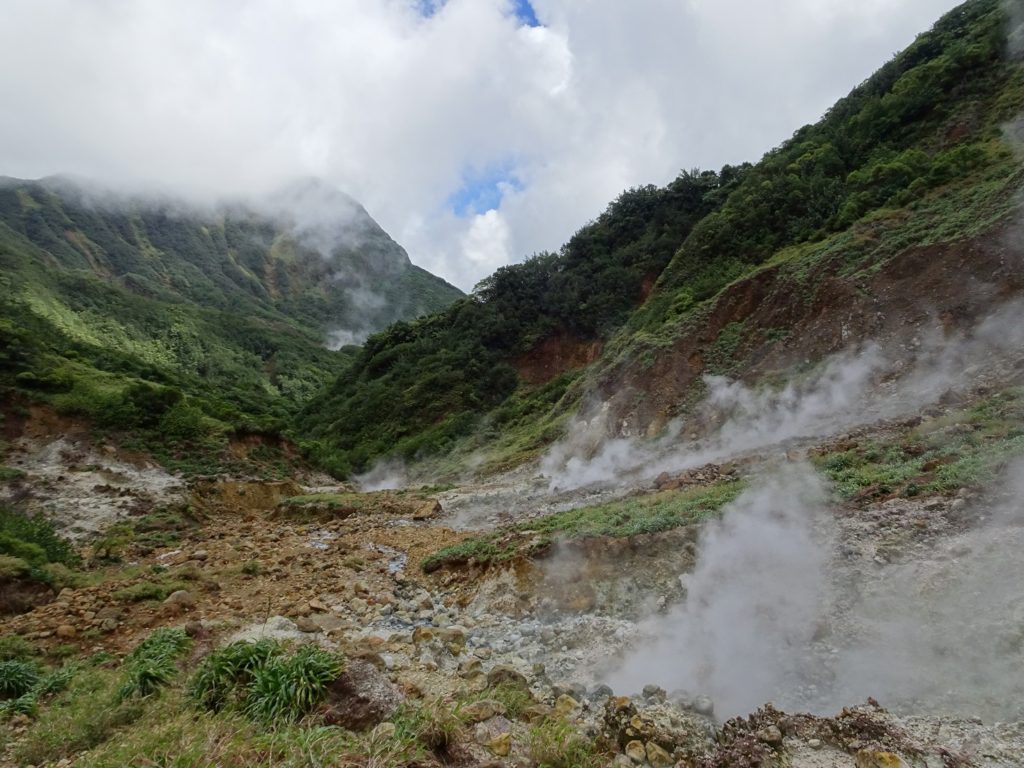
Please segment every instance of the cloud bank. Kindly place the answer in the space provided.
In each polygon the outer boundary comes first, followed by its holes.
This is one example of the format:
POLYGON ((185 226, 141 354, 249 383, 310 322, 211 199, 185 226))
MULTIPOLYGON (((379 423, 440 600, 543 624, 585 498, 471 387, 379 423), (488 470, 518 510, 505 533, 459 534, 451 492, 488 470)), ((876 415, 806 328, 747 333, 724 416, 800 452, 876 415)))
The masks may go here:
POLYGON ((590 0, 518 0, 307 0, 286 4, 265 0, 159 2, 155 0, 10 0, 0 30, 0 93, 6 117, 0 124, 0 174, 32 178, 57 173, 81 174, 106 183, 155 186, 201 198, 264 192, 300 176, 320 176, 360 200, 418 263, 467 289, 496 267, 542 249, 555 248, 627 186, 669 181, 682 168, 752 160, 811 120, 955 4, 950 0, 782 0, 769 4, 748 0, 590 0), (539 25, 525 23, 531 8, 539 25))

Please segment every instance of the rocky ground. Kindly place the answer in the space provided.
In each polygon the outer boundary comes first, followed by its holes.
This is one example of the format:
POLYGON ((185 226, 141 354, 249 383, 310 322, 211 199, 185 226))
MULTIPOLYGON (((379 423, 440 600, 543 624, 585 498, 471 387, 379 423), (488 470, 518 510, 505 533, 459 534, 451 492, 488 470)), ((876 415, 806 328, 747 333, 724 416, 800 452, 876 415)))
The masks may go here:
MULTIPOLYGON (((26 473, 11 490, 34 508, 56 515, 92 556, 86 579, 23 614, 2 617, 0 633, 18 636, 52 654, 126 653, 157 626, 185 626, 206 650, 233 639, 275 637, 340 649, 350 662, 326 721, 388 737, 388 716, 400 700, 467 700, 467 735, 441 765, 537 765, 530 728, 553 717, 602 751, 609 765, 967 768, 1024 765, 1024 722, 1019 639, 1024 636, 1024 607, 1014 588, 1024 533, 1015 514, 1020 498, 1014 487, 970 488, 917 496, 868 494, 834 506, 826 521, 812 520, 809 530, 826 543, 827 620, 778 666, 787 668, 771 679, 779 688, 740 714, 710 688, 681 690, 671 682, 673 659, 690 652, 685 643, 660 656, 656 644, 686 620, 688 593, 695 594, 704 539, 698 524, 630 540, 595 540, 552 547, 536 558, 515 558, 499 566, 473 562, 427 574, 419 567, 425 557, 480 530, 510 522, 502 500, 518 494, 517 520, 614 498, 756 476, 766 461, 779 461, 779 449, 659 476, 638 487, 576 490, 550 496, 544 478, 522 472, 503 481, 433 494, 409 491, 362 494, 307 476, 302 484, 218 478, 187 483, 66 438, 43 445, 37 437, 18 446, 7 462, 26 473), (114 522, 148 520, 156 508, 179 510, 173 540, 129 536, 111 564, 90 550, 90 533, 114 522), (648 652, 664 668, 613 689, 606 683, 648 652), (504 683, 529 689, 529 705, 516 712, 489 694, 504 683), (982 652, 996 648, 1004 655, 993 675, 982 652), (894 609, 907 620, 897 635, 880 632, 892 624, 894 609), (956 646, 968 642, 981 651, 964 655, 956 646), (311 501, 285 502, 315 491, 311 501), (893 608, 893 595, 912 596, 893 608)), ((884 422, 840 435, 786 446, 790 463, 903 434, 906 423, 884 422)), ((7 763, 32 726, 23 718, 8 726, 7 763)))

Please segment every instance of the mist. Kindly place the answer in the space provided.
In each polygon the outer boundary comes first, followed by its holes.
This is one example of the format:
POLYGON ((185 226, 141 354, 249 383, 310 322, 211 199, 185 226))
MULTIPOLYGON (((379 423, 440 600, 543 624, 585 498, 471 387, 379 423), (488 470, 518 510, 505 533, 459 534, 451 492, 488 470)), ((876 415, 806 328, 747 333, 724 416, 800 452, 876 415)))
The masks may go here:
POLYGON ((633 692, 654 681, 666 689, 681 689, 684 696, 710 695, 720 715, 744 714, 773 699, 782 691, 797 689, 807 670, 807 653, 827 607, 827 562, 833 534, 825 510, 824 487, 809 465, 798 464, 767 472, 723 511, 720 519, 708 523, 700 536, 698 561, 693 573, 682 577, 687 599, 664 617, 655 618, 644 629, 656 639, 615 664, 619 668, 605 680, 618 692, 633 692))
POLYGON ((673 420, 660 438, 646 440, 633 437, 616 437, 608 405, 603 403, 583 410, 590 415, 572 422, 565 437, 549 449, 539 464, 551 493, 592 486, 633 484, 710 463, 728 460, 773 448, 784 451, 787 442, 826 436, 879 420, 912 414, 954 390, 970 387, 986 371, 990 372, 1024 345, 1024 301, 1011 301, 968 329, 948 332, 936 322, 904 342, 886 347, 874 340, 832 356, 807 373, 792 376, 783 386, 755 385, 718 376, 704 376, 705 395, 689 420, 673 420))
POLYGON ((409 482, 406 465, 401 459, 391 458, 376 462, 367 472, 360 475, 356 475, 353 479, 360 490, 369 492, 384 490, 394 490, 406 488, 409 482))
POLYGON ((1024 549, 1024 462, 1018 461, 1007 469, 1002 480, 967 511, 974 524, 964 532, 939 542, 928 556, 882 567, 857 584, 860 596, 843 622, 850 628, 848 636, 836 640, 842 644, 833 666, 832 703, 836 707, 843 698, 855 702, 871 695, 890 705, 1014 720, 1024 717, 1024 561, 1019 555, 1024 549))
POLYGON ((622 190, 637 184, 669 182, 681 166, 717 167, 756 158, 813 119, 953 5, 955 0, 911 0, 885 5, 885 24, 878 23, 880 3, 819 2, 811 14, 801 1, 700 3, 536 2, 541 27, 526 26, 506 0, 449 0, 445 3, 308 1, 300 10, 264 0, 240 3, 84 3, 71 0, 10 0, 0 32, 0 57, 4 65, 0 93, 8 118, 0 127, 0 172, 31 178, 57 173, 85 174, 112 184, 162 184, 194 201, 267 193, 297 177, 323 177, 362 200, 423 266, 467 290, 499 266, 560 244, 622 190), (461 213, 452 209, 452 195, 474 193, 474 180, 505 167, 522 183, 497 188, 502 198, 485 211, 476 199, 461 213), (737 28, 739 14, 752 21, 737 28))
POLYGON ((762 475, 701 534, 695 570, 682 578, 687 598, 667 614, 649 619, 642 628, 649 640, 609 664, 617 670, 604 678, 618 692, 635 692, 652 681, 686 696, 710 695, 720 719, 744 714, 769 701, 785 709, 828 714, 872 696, 890 709, 1016 720, 1024 715, 1024 562, 1019 556, 1024 540, 1024 463, 1018 461, 969 513, 973 524, 960 534, 939 541, 927 555, 888 565, 849 556, 857 534, 839 523, 826 487, 809 466, 799 463, 765 468, 762 475))

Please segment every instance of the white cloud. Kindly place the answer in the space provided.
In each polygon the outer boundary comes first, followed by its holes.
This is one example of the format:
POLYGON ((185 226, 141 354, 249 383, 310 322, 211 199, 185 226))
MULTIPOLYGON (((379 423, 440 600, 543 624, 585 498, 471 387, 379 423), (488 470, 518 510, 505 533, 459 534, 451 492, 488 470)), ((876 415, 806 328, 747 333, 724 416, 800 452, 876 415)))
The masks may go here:
POLYGON ((0 32, 0 86, 0 173, 28 177, 68 171, 112 183, 158 185, 202 197, 265 190, 301 174, 322 176, 357 197, 417 262, 466 288, 504 262, 558 246, 626 186, 667 182, 682 168, 752 160, 822 112, 954 4, 951 0, 779 0, 770 4, 753 0, 534 0, 543 28, 520 26, 507 0, 449 0, 424 19, 418 0, 226 0, 214 4, 203 0, 7 0, 0 32), (467 172, 509 166, 516 178, 495 214, 456 216, 446 206, 467 172))
POLYGON ((513 255, 509 250, 511 234, 507 223, 499 211, 494 209, 472 217, 470 226, 461 239, 461 251, 471 263, 490 267, 511 261, 513 255))

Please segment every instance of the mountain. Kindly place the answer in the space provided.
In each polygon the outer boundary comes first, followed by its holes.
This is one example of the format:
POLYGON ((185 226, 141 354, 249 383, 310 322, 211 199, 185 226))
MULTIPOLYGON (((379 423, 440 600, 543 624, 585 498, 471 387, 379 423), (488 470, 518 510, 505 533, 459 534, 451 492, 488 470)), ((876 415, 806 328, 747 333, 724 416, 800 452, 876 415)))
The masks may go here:
POLYGON ((1018 215, 1022 175, 1017 137, 1024 96, 1019 40, 1023 33, 998 0, 972 0, 955 9, 836 105, 818 123, 804 127, 754 165, 684 173, 667 187, 629 190, 555 254, 542 254, 499 271, 443 313, 394 326, 370 338, 344 376, 310 403, 298 423, 320 461, 340 474, 363 468, 384 455, 411 459, 484 449, 492 468, 518 464, 563 434, 568 417, 603 415, 612 434, 655 434, 698 399, 707 373, 751 378, 780 372, 874 335, 886 336, 943 314, 966 321, 1016 286, 1017 263, 997 243, 1018 215), (971 279, 987 288, 965 291, 971 279))
POLYGON ((0 281, 5 298, 0 314, 0 373, 6 385, 49 400, 62 411, 83 416, 109 429, 149 430, 188 442, 241 428, 275 432, 283 428, 294 411, 343 369, 352 351, 331 352, 397 320, 441 309, 462 295, 455 287, 413 265, 406 254, 354 200, 320 182, 306 181, 288 187, 265 200, 200 208, 172 198, 127 196, 60 177, 34 181, 0 179, 0 281))

